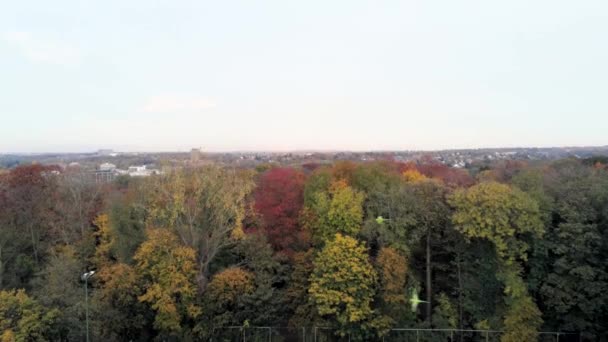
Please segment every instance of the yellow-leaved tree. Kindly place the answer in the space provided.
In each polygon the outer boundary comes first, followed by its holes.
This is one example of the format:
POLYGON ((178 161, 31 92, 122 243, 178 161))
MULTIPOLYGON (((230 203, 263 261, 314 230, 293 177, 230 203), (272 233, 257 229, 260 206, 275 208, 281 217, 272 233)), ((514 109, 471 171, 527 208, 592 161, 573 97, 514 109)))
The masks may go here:
POLYGON ((195 252, 192 248, 183 246, 179 243, 176 235, 166 229, 148 229, 147 234, 147 239, 138 249, 134 258, 136 262, 135 267, 143 293, 138 300, 148 304, 156 313, 153 327, 163 334, 178 336, 182 333, 185 321, 200 316, 201 309, 196 303, 197 292, 196 279, 197 270, 195 252))
POLYGON ((376 291, 377 275, 368 258, 366 247, 355 239, 338 233, 333 240, 327 241, 325 246, 316 257, 314 261, 314 268, 310 281, 309 293, 320 316, 328 321, 332 327, 336 327, 336 333, 341 336, 349 335, 354 339, 361 339, 370 338, 375 334, 374 327, 374 312, 372 308, 372 302, 376 291))
POLYGON ((0 342, 28 341, 48 341, 54 338, 51 334, 56 320, 59 313, 57 309, 48 310, 42 306, 35 300, 26 294, 24 290, 11 290, 7 291, 0 291, 0 342))
POLYGON ((357 234, 361 229, 363 217, 363 208, 364 194, 347 185, 345 181, 340 180, 331 184, 329 191, 322 191, 315 193, 310 209, 314 215, 315 220, 313 224, 310 224, 315 242, 320 245, 325 241, 333 238, 336 233, 339 233, 353 236, 357 234))
POLYGON ((209 266, 220 251, 231 243, 230 238, 233 231, 240 229, 245 211, 245 198, 253 188, 252 172, 227 169, 214 166, 201 167, 174 171, 151 179, 147 185, 146 222, 147 227, 165 227, 175 233, 183 243, 195 251, 197 265, 196 269, 199 293, 204 292, 209 276, 209 266))

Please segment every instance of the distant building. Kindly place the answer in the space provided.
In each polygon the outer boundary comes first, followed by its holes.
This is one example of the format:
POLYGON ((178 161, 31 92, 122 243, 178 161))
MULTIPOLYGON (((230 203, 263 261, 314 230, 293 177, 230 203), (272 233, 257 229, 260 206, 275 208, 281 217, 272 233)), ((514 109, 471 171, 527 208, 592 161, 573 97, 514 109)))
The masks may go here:
POLYGON ((109 183, 113 181, 116 175, 113 171, 104 171, 98 170, 93 172, 95 183, 109 183))
POLYGON ((128 175, 134 177, 146 177, 148 176, 161 174, 160 170, 154 169, 148 169, 145 164, 140 166, 130 166, 127 171, 128 175))
POLYGON ((199 148, 193 148, 191 151, 190 155, 190 159, 191 163, 196 163, 200 161, 202 156, 201 149, 199 148))
POLYGON ((128 171, 129 174, 133 173, 142 172, 146 171, 146 166, 144 165, 140 166, 129 166, 128 171))
POLYGON ((97 151, 97 155, 104 156, 109 156, 113 154, 115 155, 114 151, 111 149, 101 149, 97 151))
POLYGON ((116 169, 116 165, 115 165, 111 163, 102 163, 99 167, 99 171, 114 171, 116 169))

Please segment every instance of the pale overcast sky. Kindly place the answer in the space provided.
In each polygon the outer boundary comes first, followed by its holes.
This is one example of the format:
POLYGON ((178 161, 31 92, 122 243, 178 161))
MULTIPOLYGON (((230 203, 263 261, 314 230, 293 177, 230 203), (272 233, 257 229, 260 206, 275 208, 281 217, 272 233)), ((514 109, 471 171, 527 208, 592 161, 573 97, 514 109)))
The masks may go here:
POLYGON ((3 1, 0 10, 0 152, 43 152, 88 151, 104 148, 119 150, 187 150, 197 146, 209 151, 335 149, 361 150, 466 148, 470 147, 608 145, 608 1, 511 0, 507 1, 407 1, 293 1, 75 0, 35 1, 3 1))

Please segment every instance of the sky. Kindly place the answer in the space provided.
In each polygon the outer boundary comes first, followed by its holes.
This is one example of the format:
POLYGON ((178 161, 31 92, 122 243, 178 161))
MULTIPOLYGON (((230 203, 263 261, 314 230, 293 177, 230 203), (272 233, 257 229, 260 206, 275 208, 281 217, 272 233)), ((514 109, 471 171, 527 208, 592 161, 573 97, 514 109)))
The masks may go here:
POLYGON ((421 150, 488 147, 608 145, 608 2, 579 0, 439 1, 430 0, 368 1, 298 1, 110 0, 36 1, 3 1, 0 12, 0 153, 85 152, 105 148, 121 151, 187 151, 195 146, 207 151, 263 150, 268 151, 314 150, 421 150))

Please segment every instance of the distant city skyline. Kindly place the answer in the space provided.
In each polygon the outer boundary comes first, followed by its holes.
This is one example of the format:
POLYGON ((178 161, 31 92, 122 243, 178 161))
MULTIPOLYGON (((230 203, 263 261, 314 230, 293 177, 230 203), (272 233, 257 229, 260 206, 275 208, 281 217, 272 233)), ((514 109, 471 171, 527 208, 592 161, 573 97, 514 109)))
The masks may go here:
POLYGON ((536 1, 482 2, 465 0, 456 2, 410 1, 310 1, 304 2, 258 1, 217 2, 187 0, 87 2, 62 0, 51 2, 12 1, 4 4, 0 17, 0 153, 91 152, 101 149, 135 152, 186 152, 198 147, 211 152, 248 151, 373 151, 535 147, 608 146, 608 102, 605 98, 608 76, 608 44, 603 43, 608 32, 608 3, 601 1, 536 1))

